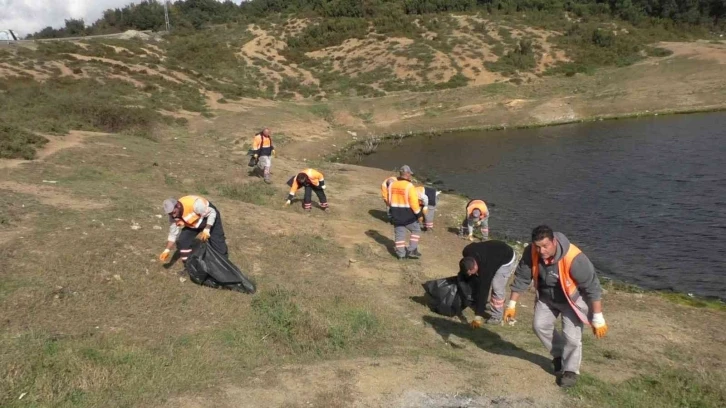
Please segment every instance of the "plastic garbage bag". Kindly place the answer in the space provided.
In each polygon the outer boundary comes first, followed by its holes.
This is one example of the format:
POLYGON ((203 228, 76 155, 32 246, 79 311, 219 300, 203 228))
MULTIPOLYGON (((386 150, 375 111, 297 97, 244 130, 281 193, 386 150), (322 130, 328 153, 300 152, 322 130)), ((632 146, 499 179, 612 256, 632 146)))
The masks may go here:
POLYGON ((254 157, 251 157, 248 163, 248 167, 254 167, 258 165, 259 159, 254 157))
POLYGON ((467 294, 462 292, 466 292, 469 286, 464 282, 459 282, 457 275, 452 277, 433 280, 423 283, 422 285, 427 295, 427 304, 430 310, 442 315, 451 317, 459 315, 467 305, 466 298, 467 294))
POLYGON ((256 293, 256 287, 254 283, 242 273, 238 267, 231 262, 228 258, 217 251, 208 243, 199 242, 193 248, 193 250, 186 263, 186 268, 192 280, 198 284, 215 288, 225 288, 251 294, 256 293))

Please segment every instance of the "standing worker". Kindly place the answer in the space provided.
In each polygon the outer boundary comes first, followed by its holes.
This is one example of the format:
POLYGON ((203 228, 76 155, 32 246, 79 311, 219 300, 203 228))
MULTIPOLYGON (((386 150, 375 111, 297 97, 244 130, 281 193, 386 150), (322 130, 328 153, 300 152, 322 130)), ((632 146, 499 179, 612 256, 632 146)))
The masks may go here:
POLYGON ((416 187, 419 197, 425 196, 427 200, 419 200, 425 202, 425 206, 427 207, 427 211, 424 217, 424 223, 423 230, 427 232, 429 231, 433 231, 435 213, 437 202, 439 192, 434 188, 426 186, 420 186, 416 187))
POLYGON ((413 259, 417 259, 421 257, 418 247, 418 242, 420 238, 421 229, 418 219, 422 216, 426 214, 427 210, 419 204, 419 197, 414 186, 411 181, 413 173, 409 166, 405 165, 400 168, 400 174, 397 180, 391 184, 388 189, 388 202, 390 206, 391 219, 394 226, 395 251, 399 260, 407 257, 413 259), (406 248, 406 239, 407 231, 411 232, 409 246, 406 248))
POLYGON ((490 287, 492 291, 491 300, 491 317, 485 322, 488 324, 501 324, 504 308, 506 285, 516 266, 516 253, 506 242, 495 240, 485 242, 473 243, 466 246, 462 253, 463 257, 459 263, 459 280, 467 282, 472 289, 475 317, 471 324, 472 329, 483 327, 490 287))
POLYGON ((461 232, 460 236, 464 237, 464 233, 469 232, 466 237, 469 241, 473 241, 473 230, 475 226, 480 228, 480 231, 482 235, 482 241, 485 241, 489 239, 489 228, 488 224, 489 216, 489 212, 487 206, 483 200, 474 199, 469 202, 466 207, 466 216, 462 223, 461 232))
POLYGON ((253 158, 257 160, 257 166, 254 170, 261 169, 263 172, 263 176, 265 183, 270 184, 271 182, 270 178, 271 172, 271 157, 275 155, 275 148, 271 138, 271 133, 269 128, 265 128, 254 136, 253 145, 253 158))
POLYGON ((311 168, 309 168, 299 172, 299 173, 287 182, 291 187, 287 200, 284 206, 289 206, 297 191, 301 188, 305 188, 303 204, 303 209, 310 212, 312 205, 312 192, 315 192, 320 202, 320 206, 325 212, 329 212, 329 208, 325 191, 326 187, 324 177, 322 173, 311 168))
POLYGON ((511 286, 511 297, 504 314, 505 321, 513 320, 516 313, 516 303, 521 293, 526 291, 533 280, 537 293, 537 298, 534 313, 533 330, 553 358, 554 371, 558 378, 558 384, 562 387, 570 387, 576 384, 582 357, 582 335, 583 325, 591 326, 596 337, 603 338, 609 330, 603 316, 601 299, 602 291, 593 265, 584 253, 569 241, 563 233, 555 232, 547 225, 541 225, 532 230, 532 243, 525 248, 522 258, 515 272, 515 278, 511 286), (562 332, 556 330, 555 323, 562 316, 562 332))

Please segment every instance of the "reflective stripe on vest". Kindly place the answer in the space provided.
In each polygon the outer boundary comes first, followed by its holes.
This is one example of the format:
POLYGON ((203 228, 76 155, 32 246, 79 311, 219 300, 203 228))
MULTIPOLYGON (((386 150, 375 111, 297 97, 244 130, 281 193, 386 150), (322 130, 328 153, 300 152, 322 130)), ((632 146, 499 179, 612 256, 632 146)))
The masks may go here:
POLYGON ((414 187, 412 183, 406 180, 398 180, 395 182, 390 184, 388 188, 388 202, 391 208, 411 208, 409 200, 409 195, 410 189, 414 187), (406 186, 405 188, 398 187, 397 185, 402 183, 401 182, 405 182, 406 186))
POLYGON ((488 209, 484 201, 480 200, 473 200, 468 204, 467 209, 467 216, 471 216, 472 212, 476 209, 479 209, 481 213, 480 219, 486 218, 488 215, 488 209))
POLYGON ((208 208, 209 204, 208 200, 198 196, 186 196, 177 200, 181 203, 183 208, 182 219, 186 227, 195 228, 199 225, 202 217, 194 212, 194 204, 197 199, 199 199, 203 201, 208 208))
MULTIPOLYGON (((580 249, 571 243, 568 250, 560 259, 557 264, 560 284, 563 291, 566 295, 567 301, 583 323, 590 325, 587 316, 577 307, 576 303, 581 297, 577 287, 577 283, 570 274, 572 262, 576 256, 582 253, 580 249)), ((540 256, 534 244, 531 246, 532 266, 532 277, 537 290, 538 283, 540 256)))

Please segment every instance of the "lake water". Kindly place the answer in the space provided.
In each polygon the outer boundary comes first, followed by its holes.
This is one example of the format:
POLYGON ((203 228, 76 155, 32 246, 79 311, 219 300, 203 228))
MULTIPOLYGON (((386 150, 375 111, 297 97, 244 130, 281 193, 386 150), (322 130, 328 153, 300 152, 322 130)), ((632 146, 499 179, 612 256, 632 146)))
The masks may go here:
POLYGON ((494 236, 527 240, 532 227, 544 223, 565 234, 588 255, 602 275, 653 289, 673 290, 726 299, 726 112, 600 122, 521 130, 463 132, 438 136, 423 136, 406 139, 398 146, 382 146, 375 154, 365 157, 361 164, 388 170, 408 163, 415 172, 439 183, 439 188, 452 189, 473 198, 481 198, 491 205, 490 229, 494 236))

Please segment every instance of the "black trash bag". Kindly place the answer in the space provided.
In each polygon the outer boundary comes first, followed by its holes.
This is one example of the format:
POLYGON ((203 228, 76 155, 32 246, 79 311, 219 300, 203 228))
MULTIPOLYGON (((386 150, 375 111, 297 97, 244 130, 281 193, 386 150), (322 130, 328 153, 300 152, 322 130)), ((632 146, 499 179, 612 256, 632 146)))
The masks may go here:
POLYGON ((225 288, 251 294, 256 293, 256 286, 250 279, 243 275, 239 268, 230 261, 226 256, 222 255, 207 243, 199 242, 193 246, 193 250, 186 263, 186 268, 190 276, 191 280, 198 284, 215 288, 225 288))
POLYGON ((249 161, 248 163, 248 167, 254 167, 258 165, 259 159, 252 156, 249 161))
POLYGON ((460 282, 457 276, 433 280, 423 283, 422 285, 427 295, 426 297, 428 307, 434 312, 442 315, 451 317, 459 315, 467 306, 467 297, 470 297, 470 291, 468 285, 464 282, 460 282))

